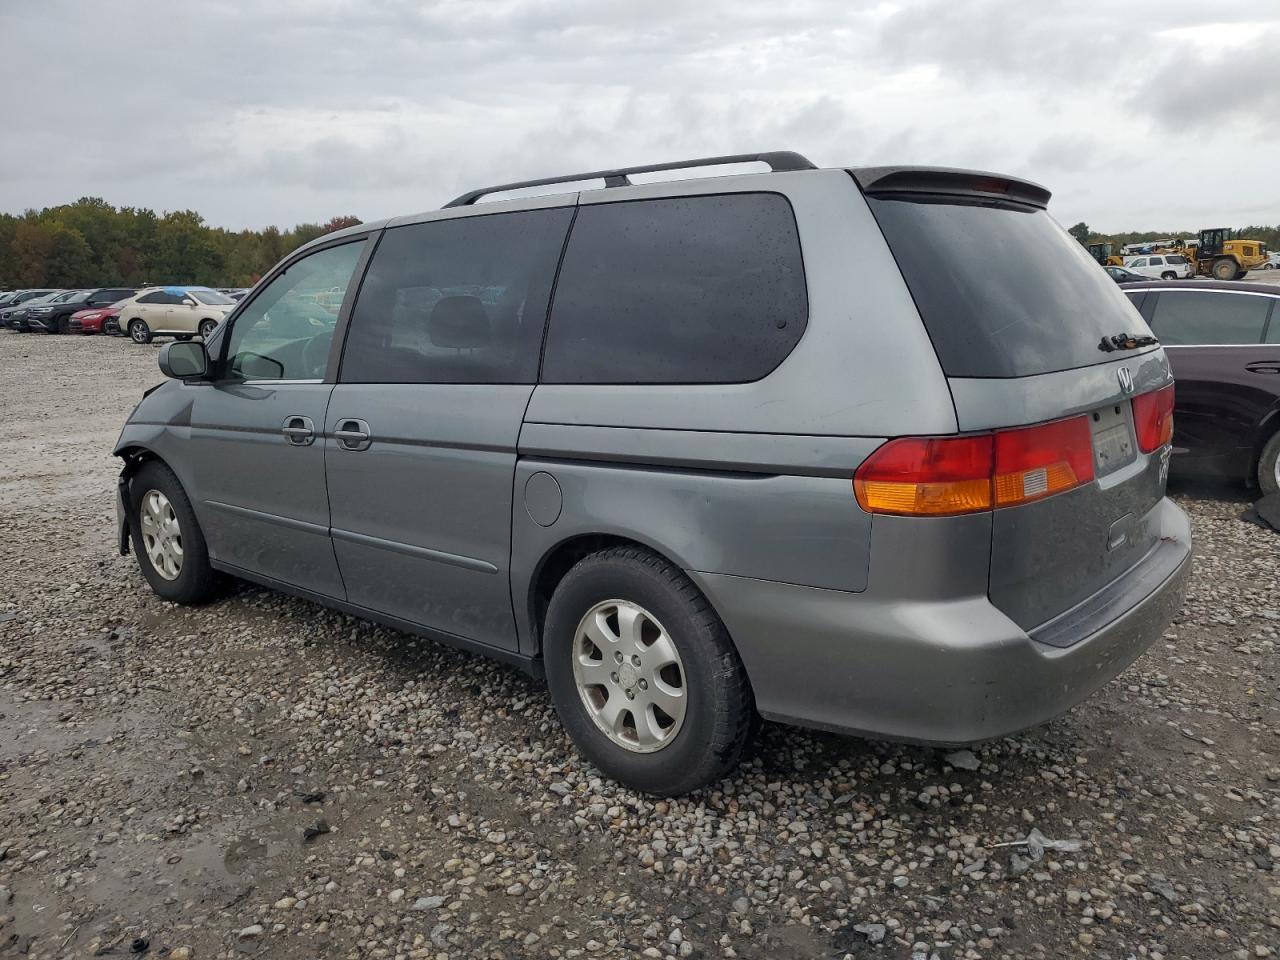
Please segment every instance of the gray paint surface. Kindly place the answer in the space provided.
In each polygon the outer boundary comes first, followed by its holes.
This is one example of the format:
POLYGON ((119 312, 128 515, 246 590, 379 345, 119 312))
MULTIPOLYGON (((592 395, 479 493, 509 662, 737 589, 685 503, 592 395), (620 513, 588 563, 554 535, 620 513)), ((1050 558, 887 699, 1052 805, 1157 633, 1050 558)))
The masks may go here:
POLYGON ((337 384, 329 408, 324 446, 334 543, 349 601, 422 625, 462 635, 493 646, 516 647, 508 577, 513 478, 518 430, 533 385, 409 384, 337 384), (363 418, 373 435, 367 450, 347 451, 331 436, 341 420, 363 418))

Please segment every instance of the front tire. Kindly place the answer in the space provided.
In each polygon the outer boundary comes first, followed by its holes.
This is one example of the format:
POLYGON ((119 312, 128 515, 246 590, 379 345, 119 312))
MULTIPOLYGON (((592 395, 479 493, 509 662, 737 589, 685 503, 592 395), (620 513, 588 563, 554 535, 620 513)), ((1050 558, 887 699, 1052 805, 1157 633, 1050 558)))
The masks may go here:
POLYGON ((1228 257, 1224 257, 1215 261, 1212 267, 1212 274, 1215 279, 1225 281, 1235 280, 1239 274, 1238 266, 1235 261, 1228 257))
POLYGON ((152 343, 153 335, 148 325, 144 320, 138 318, 129 322, 128 329, 130 338, 137 344, 143 345, 152 343))
POLYGON ((217 321, 210 319, 205 319, 200 322, 198 330, 200 337, 206 341, 210 338, 217 327, 217 321))
POLYGON ((132 548, 142 573, 154 592, 163 599, 183 604, 197 604, 209 598, 214 586, 214 573, 209 562, 206 544, 189 499, 176 475, 164 464, 155 460, 144 463, 130 481, 130 533, 132 548))
POLYGON ((1261 491, 1264 496, 1280 492, 1280 432, 1276 432, 1267 442, 1260 453, 1256 471, 1256 480, 1261 491))
POLYGON ((616 547, 586 557, 567 573, 553 594, 545 617, 544 658, 551 697, 567 733, 587 759, 612 779, 646 793, 669 797, 695 790, 726 776, 737 764, 749 738, 755 709, 747 676, 722 621, 687 575, 655 554, 638 547, 616 547))

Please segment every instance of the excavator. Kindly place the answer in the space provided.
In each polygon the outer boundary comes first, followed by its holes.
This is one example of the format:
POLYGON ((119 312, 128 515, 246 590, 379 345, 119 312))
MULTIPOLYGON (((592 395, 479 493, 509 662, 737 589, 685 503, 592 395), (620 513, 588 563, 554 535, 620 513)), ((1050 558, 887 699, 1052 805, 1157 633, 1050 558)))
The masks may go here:
POLYGON ((1194 276, 1210 277, 1220 280, 1237 280, 1250 270, 1263 267, 1268 261, 1266 246, 1261 241, 1233 237, 1230 228, 1208 228, 1200 231, 1198 240, 1187 241, 1182 251, 1194 267, 1194 276))

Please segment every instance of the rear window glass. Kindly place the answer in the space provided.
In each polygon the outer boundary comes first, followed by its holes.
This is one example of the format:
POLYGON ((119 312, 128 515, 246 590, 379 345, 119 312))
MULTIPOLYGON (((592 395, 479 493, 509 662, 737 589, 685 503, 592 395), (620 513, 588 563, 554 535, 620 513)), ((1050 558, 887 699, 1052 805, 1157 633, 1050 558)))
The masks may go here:
POLYGON ((785 197, 765 193, 684 197, 587 205, 579 209, 557 283, 541 378, 550 383, 636 384, 749 382, 766 376, 791 352, 805 330, 808 308, 803 266, 794 215, 785 197))
POLYGON ((1265 296, 1187 290, 1183 291, 1159 291, 1150 324, 1164 345, 1194 345, 1254 344, 1261 340, 1273 299, 1265 296))
POLYGON ((1004 378, 1028 376, 1092 365, 1116 359, 1099 348, 1100 339, 1122 333, 1147 334, 1146 324, 1104 270, 1043 210, 945 198, 868 197, 868 202, 898 262, 946 374, 951 377, 1004 378))

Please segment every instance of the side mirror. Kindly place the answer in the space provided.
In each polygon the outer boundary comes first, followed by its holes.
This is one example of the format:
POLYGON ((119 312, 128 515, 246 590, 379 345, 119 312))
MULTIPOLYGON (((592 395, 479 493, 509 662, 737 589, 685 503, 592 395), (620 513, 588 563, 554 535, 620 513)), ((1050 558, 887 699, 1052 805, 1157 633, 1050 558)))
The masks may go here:
POLYGON ((188 297, 184 297, 181 301, 183 305, 190 307, 195 307, 197 302, 193 299, 188 297))
POLYGON ((161 348, 158 361, 162 373, 167 377, 185 380, 204 377, 208 369, 208 358, 203 344, 192 341, 176 341, 165 345, 161 348))

